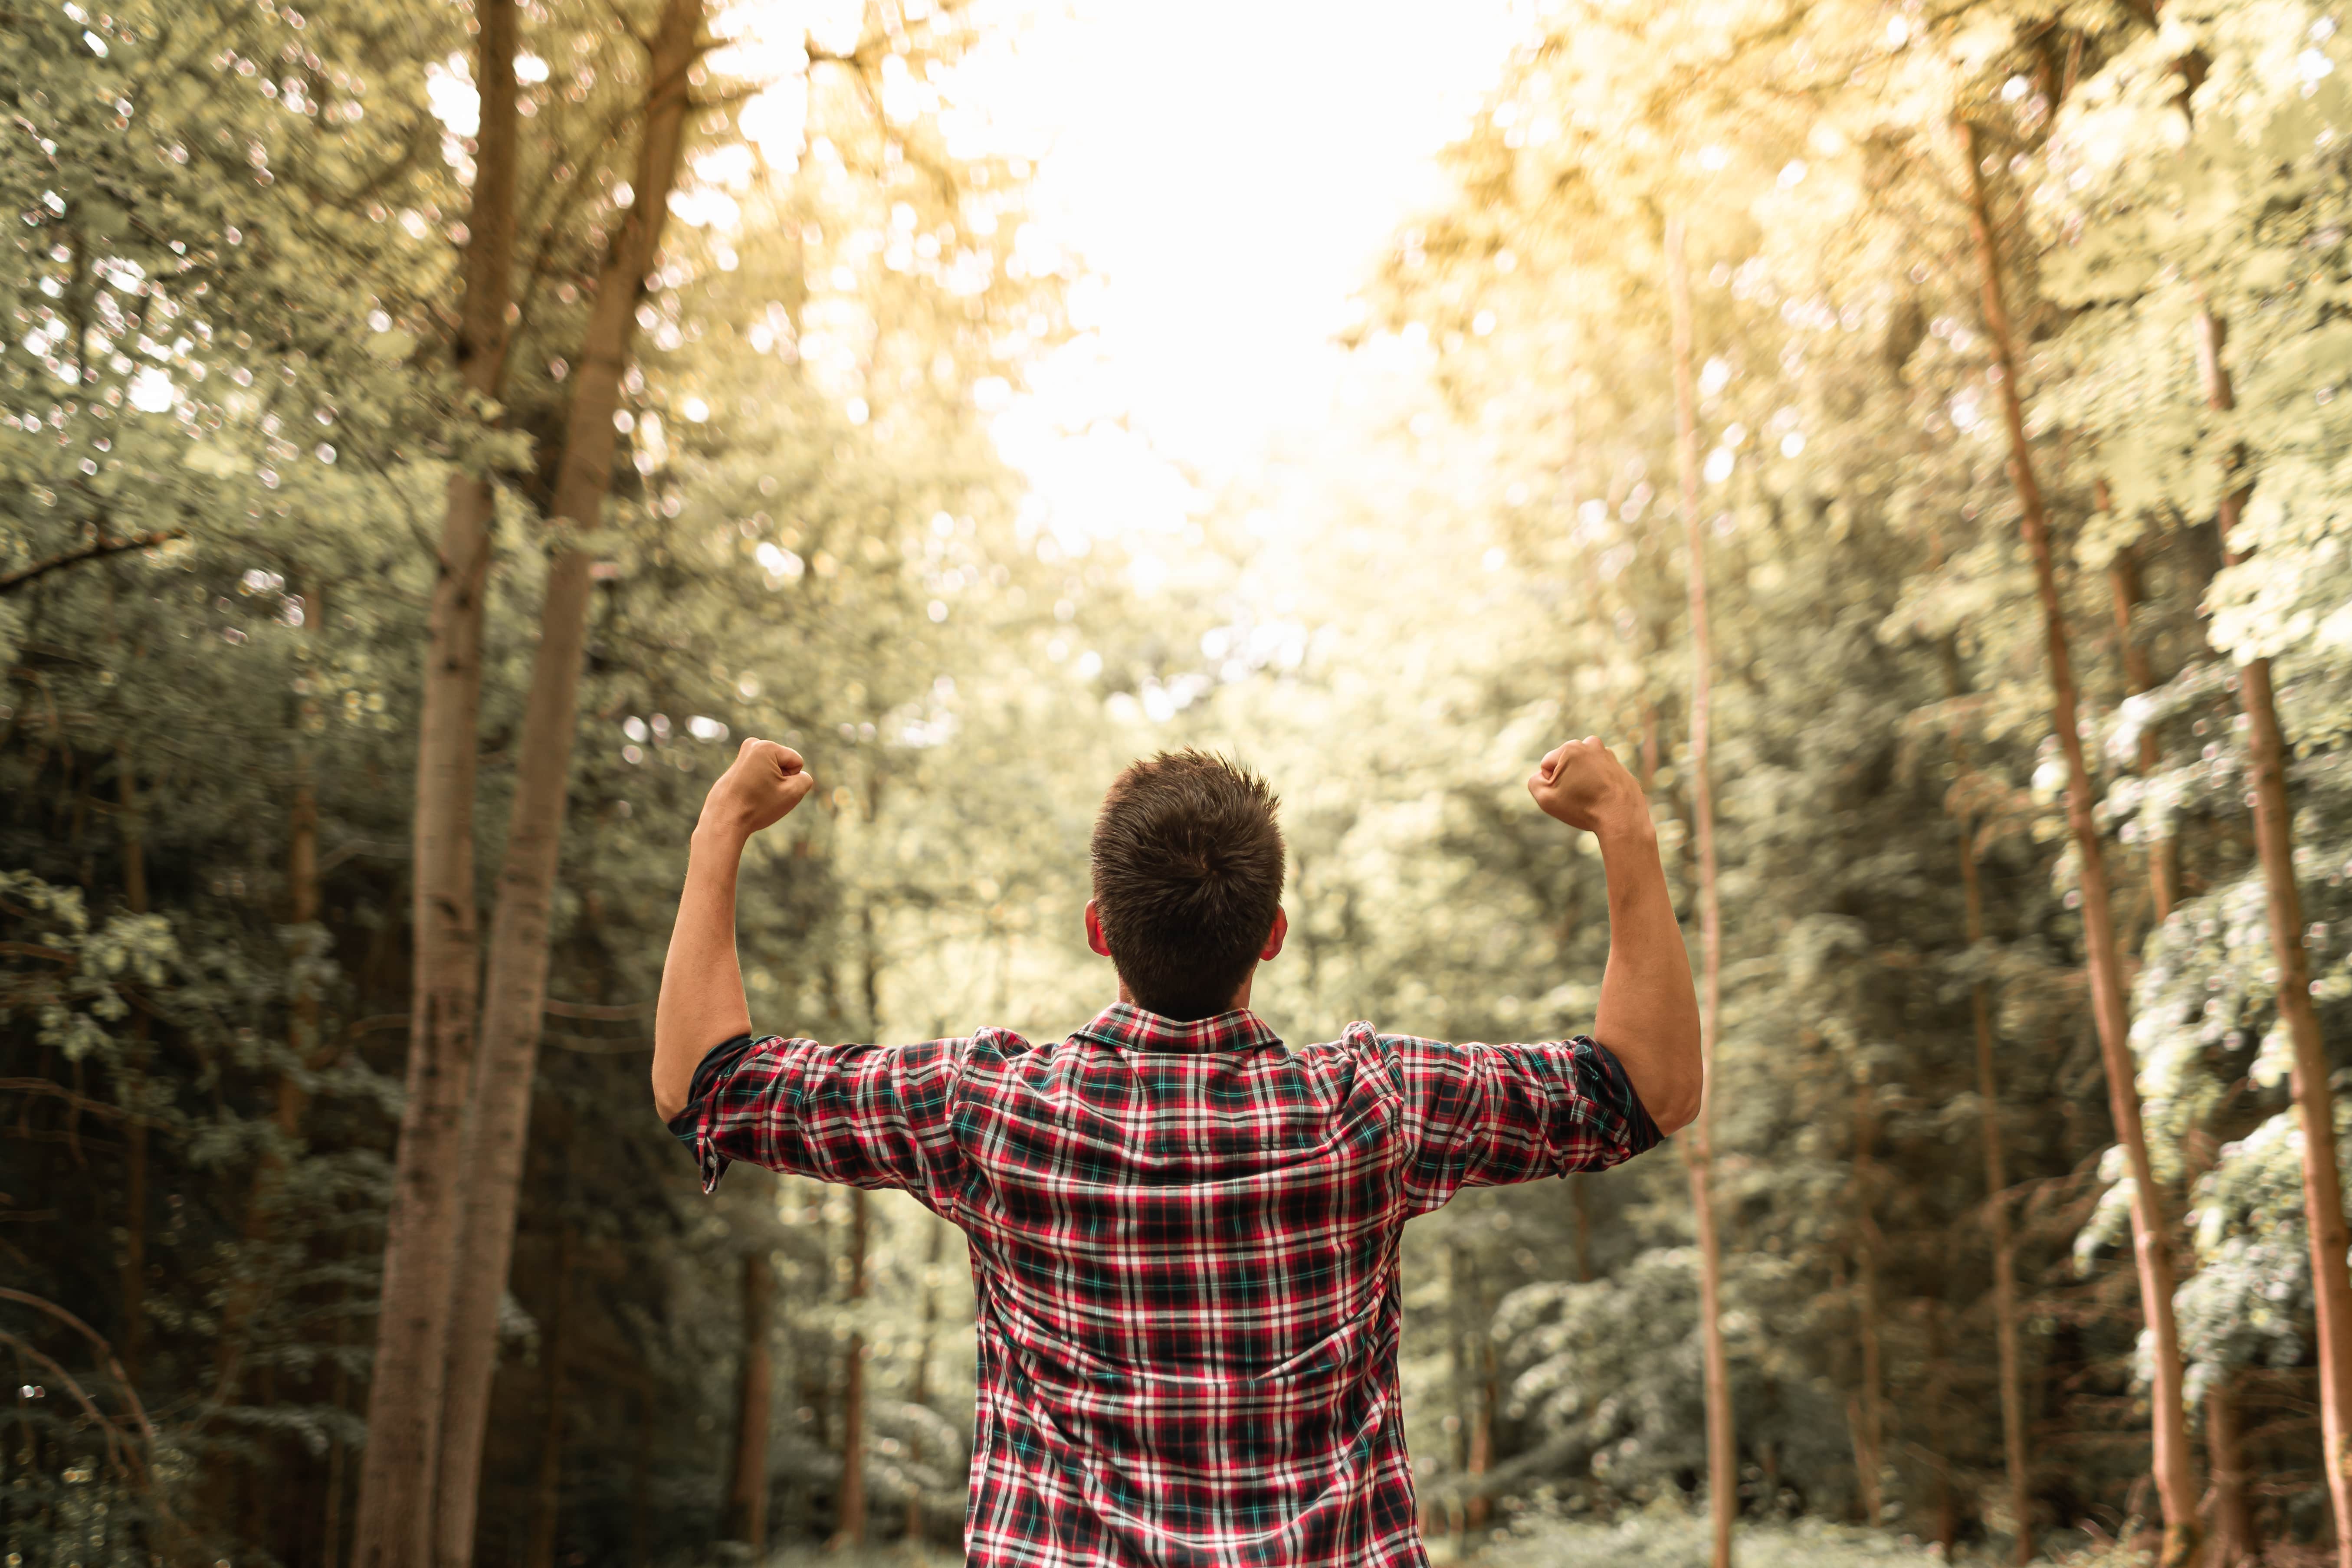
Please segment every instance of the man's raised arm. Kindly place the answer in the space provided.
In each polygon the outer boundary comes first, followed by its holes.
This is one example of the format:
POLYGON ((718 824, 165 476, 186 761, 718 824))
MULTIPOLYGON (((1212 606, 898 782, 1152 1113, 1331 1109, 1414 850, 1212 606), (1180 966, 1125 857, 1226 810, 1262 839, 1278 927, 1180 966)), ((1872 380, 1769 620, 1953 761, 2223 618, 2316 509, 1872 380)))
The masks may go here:
POLYGON ((1603 862, 1610 913, 1611 942, 1593 1036, 1615 1056, 1660 1131, 1670 1134, 1696 1118, 1705 1085, 1700 1043, 1700 1016, 1687 953, 1670 899, 1646 800, 1635 781, 1596 737, 1566 743, 1547 755, 1528 784, 1529 791, 1547 815, 1595 835, 1603 862))
POLYGON ((746 738, 734 763, 710 789, 691 839, 688 872, 657 999, 652 1085, 656 1109, 666 1121, 675 1118, 688 1101, 696 1068, 709 1050, 751 1029, 736 953, 735 898, 741 853, 751 836, 786 816, 814 786, 798 753, 772 742, 746 738))

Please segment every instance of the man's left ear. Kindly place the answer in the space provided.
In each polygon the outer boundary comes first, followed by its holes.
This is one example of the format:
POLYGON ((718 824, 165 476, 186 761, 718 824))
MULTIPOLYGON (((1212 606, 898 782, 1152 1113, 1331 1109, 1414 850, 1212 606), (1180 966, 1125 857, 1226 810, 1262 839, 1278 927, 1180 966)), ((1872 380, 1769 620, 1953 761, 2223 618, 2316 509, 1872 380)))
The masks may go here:
MULTIPOLYGON (((1084 921, 1090 949, 1098 955, 1108 957, 1112 955, 1101 929, 1096 900, 1089 900, 1085 908, 1084 921)), ((1279 934, 1279 925, 1277 925, 1277 942, 1279 934)))
POLYGON ((1277 912, 1265 944, 1260 954, 1260 962, 1269 961, 1276 957, 1282 950, 1287 931, 1286 915, 1277 907, 1277 912))

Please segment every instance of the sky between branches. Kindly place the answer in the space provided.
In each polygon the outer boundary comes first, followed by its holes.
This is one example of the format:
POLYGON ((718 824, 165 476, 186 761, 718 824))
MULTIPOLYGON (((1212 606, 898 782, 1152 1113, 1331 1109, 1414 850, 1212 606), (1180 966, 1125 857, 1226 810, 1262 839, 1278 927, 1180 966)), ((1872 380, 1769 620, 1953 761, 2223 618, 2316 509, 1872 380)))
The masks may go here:
MULTIPOLYGON (((1077 337, 1029 368, 1031 390, 997 417, 999 446, 1032 480, 1047 525, 1065 536, 1135 537, 1180 533, 1197 500, 1178 466, 1213 485, 1245 471, 1271 437, 1316 425, 1348 369, 1332 336, 1349 323, 1351 295, 1386 237, 1421 203, 1438 195, 1433 154, 1462 130, 1528 20, 1515 0, 982 0, 990 35, 946 89, 970 137, 1034 159, 1039 238, 1079 258, 1085 273, 1070 300, 1077 337)), ((854 19, 855 1, 759 0, 735 13, 738 26, 788 49, 805 29, 824 39, 835 9, 854 19)), ((770 158, 791 158, 800 139, 797 109, 782 104, 764 122, 770 158)))

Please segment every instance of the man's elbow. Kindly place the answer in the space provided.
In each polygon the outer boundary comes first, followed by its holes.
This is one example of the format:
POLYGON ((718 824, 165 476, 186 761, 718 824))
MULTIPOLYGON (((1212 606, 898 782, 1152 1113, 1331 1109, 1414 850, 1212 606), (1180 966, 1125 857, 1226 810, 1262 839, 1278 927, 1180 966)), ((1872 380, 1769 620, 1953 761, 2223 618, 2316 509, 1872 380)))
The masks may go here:
POLYGON ((666 1082, 660 1074, 656 1073, 652 1078, 651 1087, 655 1108, 665 1125, 674 1121, 686 1108, 689 1097, 680 1087, 666 1082))
POLYGON ((1655 1102, 1644 1105, 1662 1135, 1670 1136, 1695 1122, 1702 1110, 1706 1088, 1703 1059, 1695 1041, 1679 1070, 1662 1087, 1655 1102))
POLYGON ((1670 1137, 1693 1123, 1697 1118, 1702 1103, 1702 1095, 1696 1088, 1686 1090, 1680 1089, 1661 1098, 1663 1103, 1645 1107, 1662 1136, 1670 1137))

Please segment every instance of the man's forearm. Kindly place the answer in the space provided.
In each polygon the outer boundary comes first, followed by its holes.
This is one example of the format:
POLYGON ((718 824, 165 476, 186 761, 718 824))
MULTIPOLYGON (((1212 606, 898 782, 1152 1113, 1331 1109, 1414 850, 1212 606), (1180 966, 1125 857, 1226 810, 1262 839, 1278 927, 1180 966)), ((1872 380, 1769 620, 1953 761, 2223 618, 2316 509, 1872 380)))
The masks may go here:
POLYGON ((1595 1037, 1616 1056, 1649 1112, 1664 1131, 1672 1132, 1696 1118, 1704 1085, 1700 1044, 1700 1017, 1687 952, 1664 875, 1654 827, 1646 823, 1597 835, 1607 880, 1611 940, 1595 1025, 1595 1037))
POLYGON ((736 952, 735 902, 740 859, 747 836, 705 824, 692 835, 688 871, 665 966, 656 1007, 652 1081, 656 1108, 666 1121, 676 1116, 687 1104, 696 1067, 711 1048, 751 1029, 736 952))

